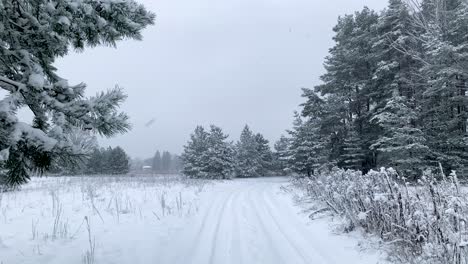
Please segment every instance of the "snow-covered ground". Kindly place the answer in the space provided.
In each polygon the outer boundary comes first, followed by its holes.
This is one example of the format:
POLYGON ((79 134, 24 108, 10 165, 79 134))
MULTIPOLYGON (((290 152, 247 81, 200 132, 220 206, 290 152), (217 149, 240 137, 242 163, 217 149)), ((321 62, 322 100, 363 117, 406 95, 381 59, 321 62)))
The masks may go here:
POLYGON ((0 194, 0 264, 35 263, 71 264, 76 263, 156 263, 160 264, 217 263, 259 263, 368 264, 380 262, 379 254, 359 251, 356 238, 332 234, 327 219, 310 221, 293 202, 292 196, 280 187, 288 185, 288 178, 240 179, 229 181, 208 182, 183 180, 177 177, 145 177, 119 178, 68 177, 35 179, 20 191, 0 194))

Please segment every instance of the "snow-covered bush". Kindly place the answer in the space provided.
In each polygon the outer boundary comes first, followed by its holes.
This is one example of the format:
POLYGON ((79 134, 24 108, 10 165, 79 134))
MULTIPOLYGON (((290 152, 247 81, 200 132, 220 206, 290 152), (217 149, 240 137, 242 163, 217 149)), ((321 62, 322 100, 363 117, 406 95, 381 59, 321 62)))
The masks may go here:
POLYGON ((351 230, 357 228, 363 229, 367 233, 377 235, 391 247, 391 257, 404 263, 447 263, 468 264, 468 230, 466 222, 468 215, 468 198, 460 187, 455 171, 448 177, 442 175, 441 180, 437 180, 435 176, 428 172, 414 186, 409 184, 392 169, 386 169, 382 168, 379 172, 371 171, 366 174, 349 170, 335 170, 321 175, 316 178, 296 179, 296 183, 306 188, 306 194, 322 203, 331 211, 344 217, 349 223, 346 229, 351 230))

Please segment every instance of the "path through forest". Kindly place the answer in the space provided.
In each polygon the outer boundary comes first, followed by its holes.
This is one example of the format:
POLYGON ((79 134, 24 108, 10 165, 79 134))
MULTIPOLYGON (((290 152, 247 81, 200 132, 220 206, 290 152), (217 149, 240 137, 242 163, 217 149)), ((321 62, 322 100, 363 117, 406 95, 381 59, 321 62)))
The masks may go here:
POLYGON ((356 264, 379 263, 379 257, 358 251, 356 240, 349 237, 333 235, 326 220, 309 221, 304 214, 299 213, 300 209, 294 205, 290 195, 281 190, 281 186, 288 184, 287 178, 261 178, 259 179, 241 179, 219 185, 211 191, 203 195, 199 212, 185 227, 175 232, 160 253, 159 259, 165 264, 191 263, 196 264, 217 263, 230 264, 250 263, 331 264, 356 264))

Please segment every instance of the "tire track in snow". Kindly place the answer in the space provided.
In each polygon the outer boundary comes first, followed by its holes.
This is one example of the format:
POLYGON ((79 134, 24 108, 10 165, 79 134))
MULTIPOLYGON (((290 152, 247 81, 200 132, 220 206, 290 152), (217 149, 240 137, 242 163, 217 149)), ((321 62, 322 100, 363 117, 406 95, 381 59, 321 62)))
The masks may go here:
MULTIPOLYGON (((312 263, 307 261, 305 257, 302 252, 297 249, 297 247, 291 240, 283 230, 281 226, 277 223, 269 213, 265 207, 263 199, 259 190, 256 190, 256 198, 253 202, 256 211, 263 224, 267 226, 271 234, 276 234, 276 238, 273 239, 279 247, 276 248, 275 251, 280 252, 283 263, 312 263), (278 243, 279 240, 282 243, 278 243)), ((263 188, 265 186, 260 186, 263 188)))
MULTIPOLYGON (((255 189, 251 187, 247 191, 247 196, 249 204, 251 204, 250 209, 253 213, 256 221, 264 236, 257 236, 257 238, 262 238, 260 237, 266 238, 266 241, 263 241, 263 243, 268 244, 269 252, 262 252, 265 254, 271 254, 276 255, 276 261, 281 260, 280 264, 281 263, 288 263, 288 260, 279 252, 283 251, 277 246, 284 246, 282 245, 274 244, 273 241, 277 241, 272 237, 273 230, 268 230, 267 227, 268 221, 265 221, 261 216, 256 201, 258 199, 252 198, 252 190, 255 189)), ((256 190, 255 194, 258 195, 258 193, 256 190)), ((258 188, 258 185, 254 186, 258 188)), ((268 262, 263 262, 266 263, 268 262)))
POLYGON ((162 255, 172 254, 172 258, 168 258, 158 263, 169 264, 253 264, 257 263, 274 264, 333 264, 350 263, 355 264, 378 263, 363 261, 353 249, 336 248, 336 243, 347 246, 341 240, 330 237, 327 226, 322 224, 308 226, 306 221, 302 221, 293 204, 287 202, 288 197, 280 197, 279 186, 286 183, 286 179, 241 179, 220 183, 217 188, 201 197, 200 201, 202 206, 199 214, 188 220, 186 225, 174 235, 173 243, 169 245, 162 255))
POLYGON ((189 256, 195 256, 197 253, 201 253, 203 261, 202 263, 211 263, 211 259, 216 246, 215 240, 217 232, 219 232, 219 228, 220 220, 224 211, 225 205, 231 198, 234 194, 233 192, 229 193, 226 197, 224 192, 222 192, 223 197, 220 201, 217 206, 211 209, 209 214, 204 218, 202 225, 198 233, 194 238, 196 243, 190 252, 189 256), (205 254, 208 249, 204 248, 199 248, 200 244, 202 246, 208 246, 210 252, 207 260, 205 254), (215 224, 211 221, 216 221, 216 224, 215 224), (206 238, 206 240, 200 239, 202 238, 206 238))
POLYGON ((217 216, 213 212, 218 207, 222 204, 222 197, 214 196, 219 198, 213 200, 206 209, 202 217, 197 217, 194 222, 196 227, 195 232, 196 233, 190 232, 194 229, 187 229, 187 226, 178 233, 174 234, 177 236, 175 241, 170 241, 180 247, 180 251, 176 252, 169 252, 173 254, 181 253, 171 257, 162 263, 170 264, 185 263, 190 263, 187 260, 197 256, 197 249, 200 245, 200 242, 206 242, 199 239, 202 235, 206 228, 206 225, 209 220, 217 216))
POLYGON ((232 245, 234 244, 233 248, 231 248, 231 264, 250 263, 245 261, 246 257, 248 257, 248 251, 242 246, 246 243, 241 243, 242 238, 246 238, 247 237, 245 233, 243 234, 246 230, 255 230, 251 225, 247 219, 246 213, 245 190, 242 190, 236 198, 233 209, 234 215, 233 225, 230 227, 233 235, 233 240, 231 244, 232 245))
POLYGON ((311 249, 328 263, 341 263, 342 260, 337 259, 335 254, 331 255, 326 253, 328 250, 322 243, 314 238, 318 235, 309 230, 303 221, 299 221, 299 212, 294 209, 292 202, 287 204, 279 199, 279 195, 284 195, 281 190, 277 190, 277 193, 275 193, 271 190, 264 191, 265 202, 266 206, 271 208, 269 212, 275 213, 277 219, 282 219, 277 215, 290 215, 289 220, 287 224, 297 236, 296 237, 301 240, 302 243, 309 245, 308 249, 311 249), (275 206, 276 210, 273 210, 273 206, 275 206))
MULTIPOLYGON (((262 191, 263 204, 267 212, 280 231, 283 235, 299 254, 303 259, 305 263, 312 263, 311 258, 316 262, 317 258, 321 259, 320 263, 335 264, 333 260, 324 254, 314 246, 304 239, 304 237, 307 237, 307 231, 303 229, 299 230, 297 222, 293 221, 295 215, 285 214, 286 212, 279 210, 280 209, 277 205, 274 211, 273 204, 266 194, 271 189, 264 188, 262 191), (284 221, 284 218, 280 217, 274 213, 280 211, 285 215, 283 216, 288 216, 288 221, 284 221), (308 250, 313 250, 317 255, 312 256, 304 250, 304 244, 308 250), (287 233, 285 230, 286 227, 287 233)), ((274 204, 279 205, 279 202, 274 204)))
MULTIPOLYGON (((220 228, 222 224, 226 224, 227 223, 223 220, 226 218, 226 208, 231 208, 232 206, 233 197, 239 193, 239 191, 233 191, 229 196, 224 203, 224 204, 218 217, 218 220, 216 224, 215 233, 214 231, 212 240, 213 244, 210 255, 209 262, 209 263, 214 264, 220 262, 215 262, 215 258, 217 246, 220 243, 219 238, 222 234, 227 234, 223 232, 220 232, 220 228)), ((229 240, 229 235, 233 236, 228 232, 227 235, 224 236, 225 240, 229 240)))

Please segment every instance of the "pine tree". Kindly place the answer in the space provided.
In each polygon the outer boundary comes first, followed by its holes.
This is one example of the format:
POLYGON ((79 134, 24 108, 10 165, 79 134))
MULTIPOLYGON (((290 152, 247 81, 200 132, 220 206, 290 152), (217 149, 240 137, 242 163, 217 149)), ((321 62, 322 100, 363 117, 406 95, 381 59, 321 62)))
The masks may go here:
POLYGON ((236 175, 239 177, 255 177, 266 176, 271 169, 272 153, 267 140, 260 134, 254 134, 246 124, 241 134, 240 138, 235 147, 236 151, 236 175))
POLYGON ((382 14, 377 25, 378 35, 375 41, 374 47, 379 63, 376 73, 377 90, 380 101, 373 110, 371 119, 379 125, 379 137, 375 139, 370 148, 376 151, 376 160, 380 166, 391 166, 403 172, 407 175, 414 172, 421 173, 422 160, 427 152, 421 130, 417 127, 421 119, 418 113, 416 102, 421 100, 423 88, 420 72, 423 64, 417 57, 422 45, 414 36, 418 35, 417 29, 412 23, 412 18, 409 12, 407 4, 399 0, 390 0, 388 7, 382 14))
POLYGON ((130 127, 127 114, 117 112, 117 107, 126 98, 119 87, 89 98, 84 98, 85 84, 71 85, 57 74, 54 65, 55 59, 66 55, 71 48, 81 50, 88 46, 108 45, 115 46, 116 42, 124 38, 141 39, 141 30, 154 22, 154 15, 132 0, 126 1, 89 1, 57 0, 53 1, 39 0, 35 1, 21 0, 14 1, 2 0, 0 4, 0 59, 0 89, 7 91, 8 95, 0 101, 0 151, 2 155, 0 175, 8 185, 16 186, 29 181, 29 171, 43 171, 49 169, 54 159, 61 159, 66 162, 83 153, 70 142, 66 135, 73 128, 89 130, 93 129, 98 133, 105 136, 111 136, 121 132, 126 132, 130 127), (33 125, 20 122, 16 116, 17 110, 26 105, 34 115, 33 125))
POLYGON ((409 11, 408 5, 400 0, 390 0, 388 8, 379 15, 366 8, 354 14, 341 17, 335 28, 335 44, 325 62, 326 73, 321 77, 323 83, 313 90, 303 89, 303 95, 307 100, 303 105, 301 124, 296 124, 291 134, 290 159, 292 168, 301 173, 312 170, 313 160, 307 161, 315 142, 328 152, 327 162, 341 167, 365 171, 382 166, 392 166, 405 175, 413 176, 420 175, 423 168, 438 166, 440 162, 446 171, 468 167, 468 149, 467 114, 468 46, 466 40, 468 36, 468 2, 460 0, 423 0, 419 6, 409 11))
POLYGON ((390 0, 388 8, 381 15, 376 26, 378 34, 373 41, 373 51, 378 62, 374 78, 376 86, 372 94, 376 105, 377 109, 385 106, 386 102, 391 99, 393 95, 404 96, 410 99, 419 96, 420 85, 419 71, 423 64, 412 56, 420 48, 420 44, 414 37, 418 30, 411 24, 412 19, 406 3, 401 0, 390 0))
POLYGON ((207 165, 206 167, 206 171, 208 178, 217 179, 215 178, 227 179, 232 178, 234 169, 234 150, 232 144, 229 142, 227 142, 228 135, 226 135, 222 132, 221 128, 211 125, 208 140, 208 148, 204 156, 207 165))
POLYGON ((162 168, 162 162, 161 155, 159 151, 157 151, 154 156, 152 160, 152 170, 157 173, 161 172, 162 168))
MULTIPOLYGON (((343 98, 343 97, 332 94, 329 95, 325 98, 320 97, 316 92, 309 89, 303 89, 303 95, 307 100, 303 105, 302 103, 303 109, 301 114, 303 118, 313 120, 314 126, 313 132, 309 132, 310 136, 316 137, 319 143, 326 151, 321 151, 321 157, 318 159, 323 161, 321 165, 332 166, 339 166, 339 162, 342 158, 345 141, 346 136, 350 122, 349 119, 348 103, 343 98)), ((297 130, 303 122, 299 115, 296 112, 295 122, 294 129, 297 130)))
POLYGON ((162 156, 161 163, 161 168, 162 172, 167 173, 170 171, 171 158, 171 154, 167 151, 164 151, 162 156))
POLYGON ((257 170, 258 164, 256 164, 256 151, 254 139, 254 135, 250 128, 246 125, 241 133, 239 141, 236 144, 236 177, 255 177, 259 176, 257 170))
POLYGON ((362 140, 356 132, 355 130, 351 129, 346 136, 344 140, 342 153, 339 161, 338 166, 345 169, 362 170, 365 161, 366 155, 365 151, 362 147, 363 145, 362 140))
POLYGON ((92 175, 99 174, 103 173, 103 169, 104 165, 103 155, 100 149, 99 148, 95 148, 93 152, 91 154, 88 160, 87 165, 86 173, 92 175))
POLYGON ((422 71, 426 77, 426 87, 424 91, 421 104, 423 130, 427 139, 427 143, 431 151, 431 160, 436 163, 441 162, 448 171, 458 169, 468 164, 467 123, 468 115, 467 111, 468 99, 466 94, 468 77, 468 44, 465 40, 468 36, 468 2, 459 0, 444 1, 441 5, 432 0, 424 1, 425 8, 426 33, 422 36, 425 56, 425 64, 422 71))
POLYGON ((183 168, 182 170, 183 174, 193 178, 206 178, 207 176, 205 168, 206 168, 207 163, 204 159, 204 156, 208 149, 208 141, 209 135, 202 126, 197 126, 193 134, 191 134, 189 142, 184 147, 184 151, 181 157, 183 164, 183 168))
POLYGON ((204 128, 200 126, 197 127, 192 135, 190 140, 184 148, 184 152, 181 157, 183 164, 183 173, 188 176, 194 178, 217 179, 227 179, 233 177, 234 159, 234 152, 232 144, 227 141, 228 136, 224 134, 220 128, 212 125, 209 132, 206 132, 204 128))
POLYGON ((296 114, 293 129, 288 131, 291 137, 289 148, 289 158, 288 160, 292 170, 302 175, 312 176, 325 165, 327 164, 327 159, 329 158, 329 154, 326 148, 327 142, 322 138, 321 138, 319 130, 320 128, 316 119, 309 119, 304 121, 298 114, 296 114))
POLYGON ((371 147, 382 153, 379 162, 380 166, 392 167, 407 177, 421 175, 425 167, 425 160, 429 150, 426 144, 426 140, 421 129, 416 126, 416 122, 419 117, 417 111, 413 110, 412 102, 402 96, 394 96, 387 104, 373 119, 382 127, 385 132, 371 147))
POLYGON ((112 149, 110 146, 106 148, 101 148, 101 152, 100 150, 101 156, 101 163, 102 161, 101 170, 102 174, 113 174, 114 171, 113 170, 112 165, 113 167, 112 156, 112 149))
POLYGON ((127 155, 123 149, 121 147, 117 146, 116 148, 110 149, 108 155, 109 155, 108 162, 109 172, 112 174, 127 174, 129 171, 129 159, 127 155))
POLYGON ((182 167, 182 163, 181 158, 179 155, 172 155, 171 170, 172 171, 170 172, 179 173, 182 167))
POLYGON ((362 11, 340 18, 334 30, 336 34, 334 38, 336 44, 330 51, 325 63, 326 72, 321 78, 324 83, 315 88, 315 92, 320 94, 328 105, 334 108, 326 109, 330 115, 325 118, 323 122, 333 122, 335 126, 340 125, 339 129, 330 132, 329 136, 333 138, 331 142, 334 146, 335 161, 343 160, 341 156, 344 149, 345 138, 350 130, 354 130, 358 137, 362 139, 360 149, 367 150, 359 170, 367 170, 375 166, 372 152, 368 148, 376 137, 375 128, 370 121, 371 115, 371 106, 377 103, 372 100, 378 97, 373 95, 376 85, 374 78, 377 67, 377 60, 373 48, 373 41, 377 34, 375 29, 378 19, 378 14, 365 7, 362 11))
POLYGON ((288 169, 289 155, 290 139, 283 135, 282 135, 278 141, 274 143, 274 151, 273 155, 274 165, 273 167, 278 174, 282 175, 287 172, 285 171, 288 169))
POLYGON ((259 165, 259 170, 258 174, 262 176, 266 176, 272 172, 273 160, 273 154, 270 148, 269 141, 265 139, 263 135, 259 133, 257 133, 254 137, 254 139, 256 147, 257 157, 259 165))

